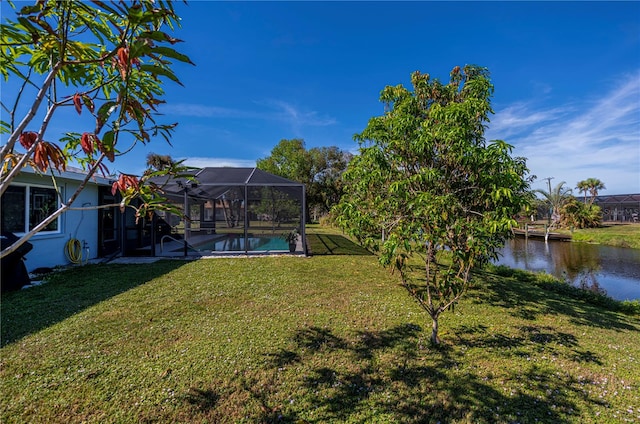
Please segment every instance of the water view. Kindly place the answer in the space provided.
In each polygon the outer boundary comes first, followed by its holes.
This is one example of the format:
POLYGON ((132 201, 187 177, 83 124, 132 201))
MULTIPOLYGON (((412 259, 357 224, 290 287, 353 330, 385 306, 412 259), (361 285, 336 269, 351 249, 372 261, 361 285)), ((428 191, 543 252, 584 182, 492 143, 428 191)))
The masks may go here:
POLYGON ((495 263, 515 268, 538 272, 547 272, 578 287, 602 292, 617 300, 635 300, 640 299, 640 249, 631 249, 581 243, 551 241, 547 243, 541 240, 514 238, 502 249, 500 259, 495 263))

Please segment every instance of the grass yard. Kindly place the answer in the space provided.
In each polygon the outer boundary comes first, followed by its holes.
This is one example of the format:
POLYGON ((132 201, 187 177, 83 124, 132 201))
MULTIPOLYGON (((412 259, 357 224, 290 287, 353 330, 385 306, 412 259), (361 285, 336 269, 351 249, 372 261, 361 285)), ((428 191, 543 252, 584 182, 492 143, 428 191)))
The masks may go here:
POLYGON ((89 265, 58 273, 46 285, 2 296, 2 344, 0 362, 1 416, 2 423, 46 422, 59 423, 99 422, 336 423, 619 423, 640 421, 640 317, 613 312, 543 288, 530 275, 518 272, 502 276, 486 273, 480 275, 463 302, 441 317, 442 348, 429 347, 430 321, 405 292, 395 277, 377 265, 377 259, 339 235, 318 231, 308 236, 315 257, 208 258, 190 262, 176 260, 136 265, 89 265))
POLYGON ((640 249, 640 224, 626 224, 608 225, 606 224, 599 228, 573 230, 573 241, 595 243, 619 247, 632 248, 640 249))

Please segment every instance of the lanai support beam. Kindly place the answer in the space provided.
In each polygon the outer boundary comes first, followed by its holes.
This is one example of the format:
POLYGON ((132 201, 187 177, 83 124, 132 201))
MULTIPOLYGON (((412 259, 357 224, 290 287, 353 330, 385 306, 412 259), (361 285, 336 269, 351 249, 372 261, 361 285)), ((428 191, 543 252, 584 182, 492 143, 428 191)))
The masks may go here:
POLYGON ((249 245, 248 240, 248 228, 249 224, 248 215, 248 187, 245 181, 244 190, 244 198, 243 202, 244 214, 244 246, 245 254, 248 254, 249 245))

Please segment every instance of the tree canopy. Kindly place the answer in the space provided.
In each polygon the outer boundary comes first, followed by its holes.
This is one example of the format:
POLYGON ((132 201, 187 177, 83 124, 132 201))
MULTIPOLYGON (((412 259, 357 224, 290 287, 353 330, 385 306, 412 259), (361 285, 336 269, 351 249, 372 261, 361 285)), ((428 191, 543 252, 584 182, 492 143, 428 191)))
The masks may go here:
POLYGON ((150 153, 147 155, 146 162, 147 166, 156 170, 162 170, 169 169, 175 165, 176 163, 170 155, 163 155, 154 153, 150 153))
MULTIPOLYGON (((60 199, 60 206, 15 244, 2 251, 2 256, 7 255, 71 207, 75 199, 96 172, 111 176, 104 159, 113 162, 116 156, 129 152, 136 143, 148 143, 157 135, 168 141, 175 125, 156 122, 159 105, 163 103, 163 80, 181 83, 171 68, 174 62, 192 63, 188 57, 173 48, 180 41, 169 33, 180 23, 171 1, 134 0, 125 2, 37 1, 30 5, 19 3, 15 19, 5 17, 0 29, 0 72, 5 81, 14 80, 20 88, 11 99, 4 91, 1 104, 3 111, 0 132, 9 134, 0 151, 0 195, 4 192, 26 165, 53 179, 71 163, 80 165, 87 173, 78 190, 65 199, 60 199), (63 109, 91 116, 91 121, 79 120, 75 128, 56 141, 47 131, 56 120, 64 121, 63 109)), ((121 174, 113 185, 113 192, 119 191, 126 205, 135 197, 141 200, 137 213, 142 216, 149 210, 162 204, 152 186, 145 184, 153 170, 140 177, 121 174)), ((161 172, 175 172, 174 168, 161 172)))
POLYGON ((310 209, 316 210, 320 213, 325 213, 338 203, 343 193, 342 181, 341 177, 352 155, 335 146, 307 148, 303 139, 283 139, 273 148, 270 155, 257 161, 257 167, 265 171, 305 184, 307 192, 307 203, 310 209))
POLYGON ((405 287, 432 319, 432 343, 438 343, 438 319, 441 313, 453 306, 467 289, 472 269, 490 259, 510 235, 515 216, 527 202, 529 185, 525 158, 511 157, 512 146, 502 141, 485 142, 484 132, 492 111, 490 101, 493 91, 488 69, 468 64, 465 68, 455 67, 450 74, 450 81, 446 84, 417 71, 411 75, 412 91, 401 85, 384 87, 379 98, 386 106, 385 114, 371 118, 363 132, 355 136, 360 145, 360 152, 351 161, 345 174, 346 194, 339 206, 339 224, 368 247, 379 252, 381 264, 399 271, 405 287), (412 258, 421 258, 424 271, 419 279, 413 279, 408 266, 412 258))
POLYGON ((306 148, 304 140, 295 138, 297 139, 282 139, 271 151, 269 156, 257 160, 257 167, 267 172, 302 183, 308 183, 312 181, 313 175, 313 168, 311 156, 309 152, 306 148))

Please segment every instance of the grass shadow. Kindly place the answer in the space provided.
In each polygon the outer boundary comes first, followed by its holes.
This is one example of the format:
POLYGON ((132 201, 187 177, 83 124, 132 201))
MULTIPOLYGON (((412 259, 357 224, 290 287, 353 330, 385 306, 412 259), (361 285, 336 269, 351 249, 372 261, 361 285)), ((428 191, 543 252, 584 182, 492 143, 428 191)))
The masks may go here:
POLYGON ((189 391, 185 397, 185 399, 188 403, 197 407, 201 411, 206 411, 215 408, 220 399, 220 395, 211 389, 204 390, 191 387, 189 391))
POLYGON ((5 346, 57 323, 89 307, 143 284, 178 268, 187 262, 182 261, 165 260, 149 264, 97 264, 71 268, 50 274, 47 283, 31 288, 3 294, 0 305, 2 316, 0 346, 5 346))
MULTIPOLYGON (((359 332, 352 337, 339 337, 329 328, 308 327, 297 331, 291 338, 293 348, 270 354, 271 366, 292 367, 299 376, 295 387, 288 387, 289 392, 296 392, 297 402, 305 405, 300 409, 283 405, 278 411, 278 422, 291 422, 304 418, 303 422, 367 422, 379 420, 384 416, 391 417, 397 422, 414 423, 463 421, 468 422, 541 422, 570 423, 572 414, 580 414, 579 407, 574 401, 575 396, 585 396, 581 382, 557 375, 548 369, 534 365, 527 369, 514 369, 507 378, 529 381, 538 388, 535 392, 527 391, 506 393, 480 373, 466 372, 457 374, 450 371, 464 360, 459 351, 451 348, 425 349, 420 344, 422 329, 416 325, 408 324, 386 330, 359 332), (336 357, 350 359, 338 365, 335 361, 336 357), (311 409, 315 412, 311 416, 307 412, 311 409)), ((527 338, 539 339, 539 335, 526 335, 531 329, 523 328, 523 335, 516 344, 527 338)), ((484 333, 484 328, 466 328, 467 334, 484 333)), ((267 422, 277 422, 272 415, 261 417, 267 422)), ((504 340, 495 340, 489 345, 501 346, 504 340)), ((268 398, 277 394, 261 392, 261 397, 268 398)), ((602 402, 595 398, 586 400, 594 404, 602 402)), ((583 360, 595 360, 586 353, 583 360)), ((277 383, 270 385, 277 392, 277 383)))
POLYGON ((563 357, 575 363, 592 363, 602 366, 604 362, 598 353, 580 348, 577 338, 572 334, 560 331, 550 326, 521 326, 515 329, 515 333, 508 335, 498 334, 490 331, 487 326, 479 324, 471 326, 464 325, 457 328, 455 332, 457 345, 467 348, 493 349, 501 351, 501 356, 520 356, 525 352, 546 352, 557 357, 563 357))
POLYGON ((372 255, 372 253, 345 237, 340 235, 330 234, 307 234, 307 242, 311 256, 326 255, 372 255))

